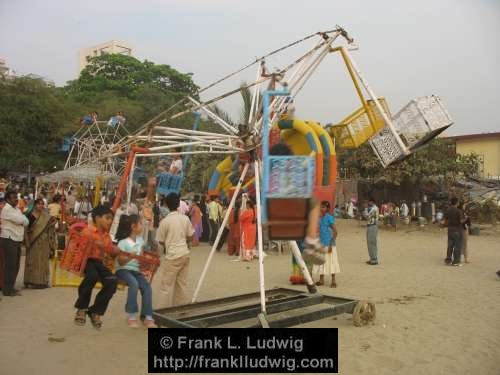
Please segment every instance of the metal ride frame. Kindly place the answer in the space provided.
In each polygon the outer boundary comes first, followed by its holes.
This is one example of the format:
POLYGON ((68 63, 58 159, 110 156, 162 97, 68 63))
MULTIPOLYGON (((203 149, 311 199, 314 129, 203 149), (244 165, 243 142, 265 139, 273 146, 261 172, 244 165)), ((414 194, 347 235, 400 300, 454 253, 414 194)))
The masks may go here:
MULTIPOLYGON (((251 153, 255 158, 244 165, 232 198, 195 289, 191 302, 193 307, 198 305, 197 301, 200 290, 230 214, 248 171, 253 171, 255 181, 257 216, 257 240, 259 259, 259 282, 260 310, 259 318, 261 326, 268 326, 266 299, 262 226, 266 223, 266 195, 261 195, 261 181, 268 179, 267 168, 256 155, 255 149, 262 147, 264 164, 267 158, 269 125, 275 122, 302 89, 328 54, 336 52, 340 52, 370 122, 370 136, 376 135, 384 126, 393 136, 400 150, 397 156, 408 155, 410 151, 400 138, 385 108, 362 75, 349 52, 353 47, 353 41, 344 29, 337 26, 334 30, 313 34, 270 53, 200 90, 199 94, 252 66, 258 65, 256 81, 250 83, 209 100, 201 102, 189 96, 155 117, 135 132, 119 141, 120 151, 105 155, 105 158, 120 157, 127 151, 129 156, 125 172, 122 177, 122 188, 128 183, 127 201, 130 202, 130 193, 133 170, 137 158, 166 156, 178 153, 173 149, 182 148, 181 155, 251 153), (237 94, 244 88, 253 89, 248 127, 249 132, 243 134, 234 126, 226 122, 211 110, 211 105, 231 95, 237 94), (265 66, 265 58, 316 36, 321 37, 315 46, 286 67, 274 73, 268 73, 265 66), (201 113, 207 116, 222 128, 225 134, 175 128, 170 126, 177 118, 195 112, 197 122, 201 113), (374 112, 364 97, 362 87, 378 111, 377 116, 384 120, 376 119, 374 112), (341 36, 348 44, 332 48, 333 43, 341 36), (188 107, 179 112, 170 114, 175 107, 182 104, 188 107), (267 83, 267 88, 261 94, 261 87, 267 83), (135 145, 147 145, 140 149, 133 148, 135 145)), ((291 250, 305 277, 310 294, 316 292, 316 288, 295 241, 290 241, 291 250)), ((165 320, 163 313, 171 310, 167 309, 155 313, 155 319, 172 324, 172 320, 165 320)), ((334 315, 343 312, 353 312, 354 305, 346 309, 329 309, 329 314, 334 315)), ((388 161, 381 160, 385 167, 388 161)), ((118 200, 113 207, 120 205, 118 200)), ((282 324, 274 322, 276 327, 282 324)), ((358 302, 350 299, 349 303, 358 302)), ((178 326, 184 325, 179 321, 178 326)))
POLYGON ((115 159, 108 159, 103 162, 103 157, 111 152, 115 152, 120 146, 120 140, 127 136, 129 132, 123 123, 119 123, 114 126, 108 125, 108 121, 96 121, 89 125, 81 125, 77 132, 72 137, 72 144, 65 164, 64 169, 74 168, 84 166, 91 164, 100 164, 102 172, 106 172, 119 177, 123 171, 124 163, 115 159))

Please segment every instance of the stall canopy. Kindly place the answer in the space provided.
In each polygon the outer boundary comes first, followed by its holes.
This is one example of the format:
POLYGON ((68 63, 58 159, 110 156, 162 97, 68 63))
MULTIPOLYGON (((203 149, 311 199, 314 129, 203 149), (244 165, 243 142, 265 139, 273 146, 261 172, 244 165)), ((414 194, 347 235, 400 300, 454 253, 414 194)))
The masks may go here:
POLYGON ((52 173, 44 175, 40 175, 37 179, 39 183, 52 182, 72 181, 77 182, 86 182, 95 183, 97 177, 101 177, 105 182, 117 182, 120 180, 120 176, 101 170, 98 165, 79 165, 81 166, 76 166, 52 173))

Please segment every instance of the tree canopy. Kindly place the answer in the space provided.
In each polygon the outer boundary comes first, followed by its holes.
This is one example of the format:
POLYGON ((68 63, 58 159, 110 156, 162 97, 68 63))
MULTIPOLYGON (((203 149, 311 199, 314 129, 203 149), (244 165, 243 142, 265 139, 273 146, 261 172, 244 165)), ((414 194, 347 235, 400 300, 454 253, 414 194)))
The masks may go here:
POLYGON ((395 163, 384 169, 379 162, 368 144, 356 150, 339 150, 338 157, 339 169, 346 169, 356 176, 375 182, 384 182, 398 185, 404 182, 409 182, 417 183, 430 176, 443 176, 451 181, 460 175, 471 176, 477 174, 479 163, 479 159, 477 155, 456 155, 454 144, 444 139, 436 138, 430 142, 426 147, 412 154, 405 159, 395 163))
POLYGON ((195 95, 198 88, 193 82, 190 74, 183 74, 165 64, 158 65, 146 60, 142 62, 131 56, 116 54, 105 54, 90 59, 88 64, 82 71, 78 79, 69 82, 64 90, 82 102, 92 101, 93 96, 105 92, 113 92, 115 95, 132 99, 136 99, 145 91, 155 89, 163 93, 168 94, 178 99, 186 95, 195 95))
POLYGON ((29 165, 35 170, 52 170, 53 166, 62 166, 61 156, 57 151, 61 141, 61 132, 69 115, 65 103, 54 88, 40 79, 22 77, 11 80, 0 80, 0 174, 4 175, 8 172, 17 171, 26 171, 29 165))
MULTIPOLYGON (((0 174, 17 171, 25 171, 30 163, 34 172, 52 170, 53 166, 62 167, 67 156, 58 151, 64 135, 74 134, 79 128, 81 118, 91 111, 98 111, 100 120, 106 120, 120 111, 125 113, 129 130, 133 130, 187 95, 195 95, 198 89, 194 83, 190 74, 184 74, 167 65, 147 61, 142 62, 130 56, 110 54, 92 58, 76 80, 70 81, 63 87, 55 87, 39 79, 27 77, 18 77, 11 79, 0 78, 0 145, 2 152, 0 158, 0 174)), ((176 122, 176 126, 188 128, 193 125, 189 115, 176 122)))

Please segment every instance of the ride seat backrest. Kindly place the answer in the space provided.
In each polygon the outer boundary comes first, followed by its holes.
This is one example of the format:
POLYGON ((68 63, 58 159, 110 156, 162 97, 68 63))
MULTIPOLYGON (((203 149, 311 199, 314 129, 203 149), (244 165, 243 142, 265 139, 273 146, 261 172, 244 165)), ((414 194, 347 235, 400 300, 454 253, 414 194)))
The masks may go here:
POLYGON ((310 200, 302 198, 269 198, 267 202, 268 221, 267 224, 269 236, 269 240, 301 240, 306 236, 306 232, 308 220, 308 215, 310 207, 310 200))
POLYGON ((173 175, 169 173, 160 173, 157 177, 157 192, 161 194, 166 195, 171 192, 179 193, 180 192, 183 179, 183 175, 182 173, 178 175, 173 175))

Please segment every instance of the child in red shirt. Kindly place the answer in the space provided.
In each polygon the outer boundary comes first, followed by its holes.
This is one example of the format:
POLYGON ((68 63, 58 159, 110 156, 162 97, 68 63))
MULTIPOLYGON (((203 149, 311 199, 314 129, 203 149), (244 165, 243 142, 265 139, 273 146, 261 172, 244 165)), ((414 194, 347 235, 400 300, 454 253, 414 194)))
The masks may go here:
POLYGON ((76 325, 85 325, 86 315, 89 316, 93 326, 99 329, 102 325, 101 316, 104 315, 110 300, 116 291, 118 279, 104 264, 103 260, 105 252, 114 255, 118 255, 119 251, 113 244, 110 236, 109 231, 113 218, 113 213, 110 207, 99 205, 92 210, 92 217, 94 224, 89 226, 82 231, 82 246, 85 250, 87 258, 83 279, 78 289, 78 298, 74 307, 78 309, 74 320, 76 325), (89 307, 92 291, 95 285, 99 280, 103 286, 97 294, 93 305, 89 307))

